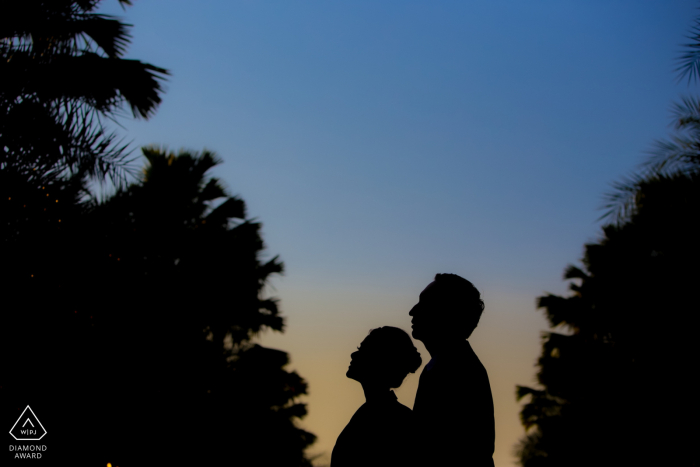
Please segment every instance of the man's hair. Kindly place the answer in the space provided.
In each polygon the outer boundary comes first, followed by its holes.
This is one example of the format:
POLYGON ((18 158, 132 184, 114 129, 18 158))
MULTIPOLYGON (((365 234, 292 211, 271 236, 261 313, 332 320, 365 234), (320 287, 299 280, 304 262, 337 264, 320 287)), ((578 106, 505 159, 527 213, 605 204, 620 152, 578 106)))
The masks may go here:
POLYGON ((468 339, 477 326, 485 306, 478 289, 469 281, 456 274, 440 273, 435 276, 435 285, 440 292, 442 305, 445 311, 452 314, 452 316, 465 335, 468 339))

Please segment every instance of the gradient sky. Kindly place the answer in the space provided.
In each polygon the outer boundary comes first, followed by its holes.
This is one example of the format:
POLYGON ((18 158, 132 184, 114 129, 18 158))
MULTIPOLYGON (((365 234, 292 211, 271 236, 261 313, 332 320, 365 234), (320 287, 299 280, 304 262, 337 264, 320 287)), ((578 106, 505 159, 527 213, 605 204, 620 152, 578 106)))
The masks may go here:
MULTIPOLYGON (((548 327, 534 300, 545 292, 564 293, 563 268, 581 258, 584 243, 597 239, 603 192, 642 161, 654 140, 670 134, 670 104, 690 89, 675 80, 676 59, 697 11, 698 2, 681 0, 633 1, 310 1, 138 0, 124 11, 108 0, 101 11, 119 15, 134 26, 129 56, 172 70, 162 106, 150 121, 123 121, 123 134, 136 147, 148 144, 216 151, 225 162, 212 173, 247 202, 249 215, 263 222, 268 258, 279 253, 286 266, 285 276, 274 280, 270 292, 279 298, 288 325, 285 334, 263 334, 261 343, 290 352, 291 364, 310 384, 309 414, 300 425, 319 436, 310 452, 320 454, 317 465, 328 464, 336 437, 363 401, 361 385, 344 377, 351 354, 372 327, 391 324, 410 331, 409 310, 436 272, 454 272, 471 280, 483 293, 487 309, 471 341, 489 374, 495 402, 497 467, 514 465, 513 446, 524 432, 518 420, 515 384, 533 384, 542 331, 548 327)), ((397 392, 401 402, 412 408, 419 373, 410 376, 397 392)), ((430 355, 416 342, 426 364, 430 355)))

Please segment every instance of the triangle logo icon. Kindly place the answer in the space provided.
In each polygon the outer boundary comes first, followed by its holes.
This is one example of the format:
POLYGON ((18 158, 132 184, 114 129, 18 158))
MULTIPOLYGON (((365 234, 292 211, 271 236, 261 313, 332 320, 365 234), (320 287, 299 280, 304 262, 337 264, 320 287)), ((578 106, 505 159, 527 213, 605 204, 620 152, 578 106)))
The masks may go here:
POLYGON ((46 431, 30 407, 31 406, 27 406, 9 432, 17 441, 34 441, 41 440, 46 433, 46 431))

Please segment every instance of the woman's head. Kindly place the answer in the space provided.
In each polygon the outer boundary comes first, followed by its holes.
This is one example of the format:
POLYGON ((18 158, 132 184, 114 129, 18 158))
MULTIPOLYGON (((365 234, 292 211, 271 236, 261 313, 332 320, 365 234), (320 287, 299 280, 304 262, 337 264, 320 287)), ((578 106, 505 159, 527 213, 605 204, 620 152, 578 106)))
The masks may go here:
POLYGON ((382 385, 391 388, 399 388, 408 373, 413 373, 420 367, 422 360, 409 335, 404 331, 395 327, 386 326, 373 329, 363 341, 357 351, 353 352, 350 366, 346 374, 349 378, 354 379, 362 383, 369 383, 382 385))

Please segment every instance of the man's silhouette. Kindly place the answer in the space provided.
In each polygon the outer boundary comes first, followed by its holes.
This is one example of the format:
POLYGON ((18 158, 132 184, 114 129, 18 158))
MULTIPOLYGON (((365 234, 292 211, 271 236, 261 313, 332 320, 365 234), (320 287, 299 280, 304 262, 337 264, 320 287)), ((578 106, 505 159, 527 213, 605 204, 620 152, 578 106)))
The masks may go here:
POLYGON ((422 465, 448 466, 493 467, 493 457, 495 436, 493 402, 487 373, 467 340, 477 325, 484 307, 479 291, 468 280, 453 274, 437 274, 434 281, 424 289, 417 304, 411 309, 413 337, 422 341, 432 358, 421 374, 413 411, 423 440, 419 446, 422 465))

